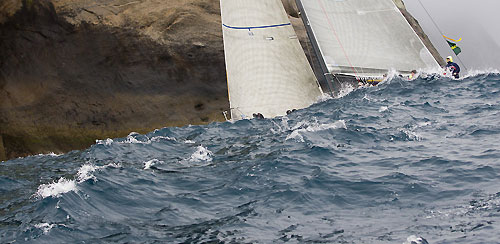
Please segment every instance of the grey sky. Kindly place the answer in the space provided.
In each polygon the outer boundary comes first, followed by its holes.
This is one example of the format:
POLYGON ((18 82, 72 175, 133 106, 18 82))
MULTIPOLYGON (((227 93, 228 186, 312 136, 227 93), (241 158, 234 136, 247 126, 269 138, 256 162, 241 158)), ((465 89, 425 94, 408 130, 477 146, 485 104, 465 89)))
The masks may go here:
MULTIPOLYGON (((500 0, 420 0, 444 34, 449 37, 455 39, 462 38, 462 41, 456 44, 463 50, 459 57, 468 69, 478 69, 482 70, 490 68, 500 69, 500 14, 496 14, 500 8, 500 0)), ((423 9, 418 0, 403 0, 408 10, 420 23, 424 30, 443 57, 451 55, 454 57, 453 53, 448 45, 423 9)))

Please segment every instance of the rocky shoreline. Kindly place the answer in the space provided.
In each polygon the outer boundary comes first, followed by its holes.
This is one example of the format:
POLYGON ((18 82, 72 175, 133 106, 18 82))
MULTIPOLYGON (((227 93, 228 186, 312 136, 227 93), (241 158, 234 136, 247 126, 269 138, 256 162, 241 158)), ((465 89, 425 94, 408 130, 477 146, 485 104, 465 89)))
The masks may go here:
MULTIPOLYGON (((107 0, 3 0, 0 4, 0 96, 0 160, 51 152, 60 153, 89 147, 98 139, 122 137, 132 132, 146 133, 157 128, 224 121, 222 112, 229 107, 227 93, 219 0, 107 0)), ((282 0, 291 15, 290 19, 308 56, 317 67, 303 24, 294 11, 293 0, 282 0)))

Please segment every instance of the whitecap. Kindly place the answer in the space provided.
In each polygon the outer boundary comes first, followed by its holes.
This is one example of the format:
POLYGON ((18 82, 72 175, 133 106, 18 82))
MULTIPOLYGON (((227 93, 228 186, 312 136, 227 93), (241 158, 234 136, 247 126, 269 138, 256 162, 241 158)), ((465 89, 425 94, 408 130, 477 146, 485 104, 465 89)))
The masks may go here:
POLYGON ((44 234, 48 233, 52 228, 56 226, 56 224, 42 223, 38 223, 40 224, 36 224, 35 227, 42 230, 44 234))
POLYGON ((498 194, 494 194, 489 196, 469 202, 468 204, 458 206, 448 207, 444 208, 446 209, 429 210, 428 209, 426 219, 438 218, 454 216, 469 216, 484 212, 485 211, 495 211, 500 208, 500 198, 496 195, 498 194))
POLYGON ((144 162, 144 170, 150 169, 150 167, 158 163, 165 163, 162 161, 157 159, 154 159, 144 162))
POLYGON ((119 141, 119 140, 115 142, 113 139, 108 138, 105 140, 96 140, 96 144, 101 145, 105 145, 107 146, 113 144, 111 143, 126 144, 150 144, 153 142, 159 142, 163 140, 173 141, 177 141, 177 139, 172 137, 164 136, 155 136, 149 139, 148 137, 146 141, 137 140, 137 136, 141 134, 139 134, 135 132, 131 132, 123 141, 119 141))
POLYGON ((280 118, 281 122, 280 124, 276 122, 273 120, 271 121, 276 128, 277 126, 277 129, 271 128, 270 127, 270 131, 274 134, 280 134, 288 130, 290 130, 290 128, 288 124, 289 118, 286 116, 280 118))
POLYGON ((96 140, 96 144, 101 145, 105 145, 107 146, 112 144, 113 142, 113 140, 109 138, 105 139, 107 140, 96 140))
POLYGON ((440 67, 432 67, 434 68, 421 69, 417 70, 419 75, 419 76, 426 77, 431 76, 431 77, 435 75, 442 75, 444 70, 440 67))
POLYGON ((44 153, 36 154, 30 156, 24 157, 17 157, 17 159, 22 159, 32 157, 47 157, 45 156, 52 157, 59 157, 65 154, 57 154, 53 152, 50 152, 45 154, 44 153))
POLYGON ((399 128, 399 131, 403 132, 410 140, 420 141, 424 139, 421 135, 416 132, 415 133, 415 129, 428 126, 432 124, 432 122, 428 121, 424 122, 419 122, 415 125, 410 126, 410 128, 399 128))
POLYGON ((177 141, 177 139, 172 137, 164 136, 157 136, 153 137, 149 140, 153 142, 158 142, 164 140, 173 141, 177 141))
POLYGON ((91 179, 95 180, 95 175, 94 177, 93 172, 99 169, 105 168, 107 166, 97 166, 90 164, 86 164, 82 166, 81 166, 77 174, 77 177, 78 183, 81 183, 87 180, 91 179))
POLYGON ((63 155, 64 154, 57 154, 53 152, 51 152, 47 154, 39 154, 36 156, 46 156, 55 157, 59 157, 63 155))
POLYGON ((399 130, 404 133, 410 140, 414 140, 419 141, 423 140, 423 137, 418 134, 410 129, 406 129, 402 128, 399 130))
POLYGON ((432 124, 432 123, 428 121, 426 122, 421 122, 417 123, 417 127, 423 127, 428 126, 432 124))
POLYGON ((318 96, 316 100, 318 101, 315 103, 321 103, 326 101, 329 100, 333 99, 333 98, 330 94, 326 93, 321 94, 323 95, 318 96))
POLYGON ((425 238, 419 237, 414 236, 416 235, 412 235, 408 237, 406 242, 402 243, 405 244, 428 244, 427 240, 423 239, 425 238))
POLYGON ((386 106, 382 106, 379 108, 379 112, 383 112, 388 110, 388 107, 386 106))
POLYGON ((195 144, 195 142, 191 140, 185 140, 184 143, 187 144, 195 144))
POLYGON ((72 180, 62 177, 57 181, 47 184, 43 184, 38 187, 37 191, 33 196, 41 198, 54 197, 60 197, 62 194, 74 191, 77 192, 78 190, 77 185, 86 181, 90 179, 96 180, 92 172, 110 167, 118 168, 122 166, 118 164, 113 163, 103 166, 97 166, 90 164, 86 164, 80 167, 77 173, 76 178, 72 180))
MULTIPOLYGON (((492 74, 496 75, 500 74, 500 70, 493 68, 487 68, 489 69, 475 70, 470 70, 465 74, 461 74, 459 80, 461 80, 472 77, 476 77, 476 76, 492 74)), ((451 73, 442 68, 437 69, 427 70, 427 74, 437 74, 439 77, 452 78, 451 73)))
POLYGON ((346 83, 347 84, 342 84, 340 89, 339 90, 339 94, 338 92, 337 98, 341 98, 346 96, 352 92, 352 91, 356 90, 356 87, 350 84, 346 83))
POLYGON ((56 182, 52 182, 54 183, 40 185, 36 193, 34 194, 38 197, 44 198, 51 197, 60 197, 62 194, 73 191, 77 191, 76 181, 74 180, 69 180, 65 178, 61 178, 56 182))
POLYGON ((314 132, 327 130, 332 129, 347 129, 347 127, 344 120, 340 120, 332 123, 322 124, 320 124, 316 121, 311 123, 305 122, 300 122, 291 130, 293 130, 291 134, 287 136, 285 140, 294 139, 296 139, 302 142, 304 142, 303 135, 302 137, 301 133, 308 132, 314 132))
POLYGON ((212 159, 213 153, 206 148, 202 146, 198 146, 196 151, 192 154, 189 160, 191 162, 197 162, 204 161, 208 162, 212 161, 212 159))
POLYGON ((136 137, 138 135, 140 135, 136 132, 132 132, 125 138, 127 139, 123 141, 118 143, 125 144, 151 144, 151 140, 143 141, 138 140, 136 137))
POLYGON ((295 139, 301 142, 304 142, 303 136, 297 131, 293 131, 290 135, 287 136, 285 140, 294 139, 295 139))

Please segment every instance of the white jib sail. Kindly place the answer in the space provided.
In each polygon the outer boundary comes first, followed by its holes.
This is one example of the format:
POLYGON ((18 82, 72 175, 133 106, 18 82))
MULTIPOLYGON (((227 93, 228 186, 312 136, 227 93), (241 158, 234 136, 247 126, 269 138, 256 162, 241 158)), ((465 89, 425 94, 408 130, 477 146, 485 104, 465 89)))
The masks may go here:
POLYGON ((435 68, 439 66, 428 50, 391 0, 301 0, 301 2, 313 33, 318 43, 319 49, 330 72, 348 74, 357 76, 376 75, 381 75, 392 69, 402 72, 409 72, 413 70, 435 68))
POLYGON ((268 119, 276 116, 285 115, 287 110, 304 108, 314 103, 323 93, 309 64, 297 37, 284 10, 281 0, 221 0, 221 9, 226 67, 227 71, 228 88, 232 119, 252 118, 253 113, 261 113, 268 119))

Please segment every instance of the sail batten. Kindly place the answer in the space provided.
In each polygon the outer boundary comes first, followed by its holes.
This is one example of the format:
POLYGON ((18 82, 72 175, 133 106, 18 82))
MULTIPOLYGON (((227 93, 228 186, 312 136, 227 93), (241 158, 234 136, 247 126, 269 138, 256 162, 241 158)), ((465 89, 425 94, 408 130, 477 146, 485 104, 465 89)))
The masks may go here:
POLYGON ((317 101, 322 92, 287 16, 280 0, 221 0, 221 12, 229 96, 232 119, 251 118, 254 113, 260 113, 268 118, 287 114, 287 110, 298 109, 306 107, 317 101))
POLYGON ((310 29, 316 40, 320 52, 329 72, 335 73, 349 73, 356 76, 364 73, 376 71, 386 73, 387 70, 408 71, 415 69, 423 69, 439 67, 437 63, 401 13, 391 0, 338 0, 334 1, 318 0, 299 0, 303 11, 309 21, 310 29), (346 67, 351 67, 349 72, 346 67))

